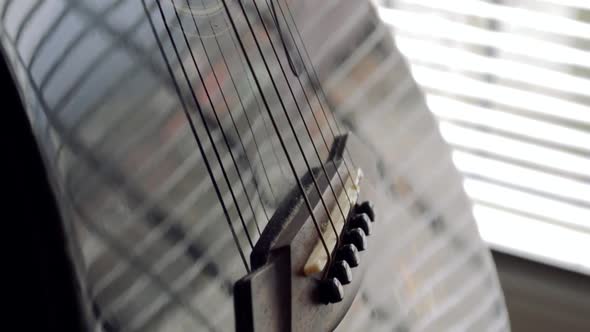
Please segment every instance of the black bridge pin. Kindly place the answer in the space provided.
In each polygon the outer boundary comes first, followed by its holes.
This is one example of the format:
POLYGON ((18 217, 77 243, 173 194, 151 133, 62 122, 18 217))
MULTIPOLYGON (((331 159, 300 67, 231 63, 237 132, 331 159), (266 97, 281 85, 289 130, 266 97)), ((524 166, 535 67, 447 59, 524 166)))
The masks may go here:
POLYGON ((356 205, 355 210, 356 213, 363 213, 367 214, 367 215, 372 222, 375 221, 375 216, 374 205, 369 201, 365 201, 361 203, 356 205))
POLYGON ((370 217, 365 213, 361 213, 353 216, 350 223, 352 228, 360 228, 364 231, 366 235, 370 235, 371 233, 371 229, 372 227, 370 217))
POLYGON ((352 272, 351 268, 348 263, 344 260, 339 260, 334 263, 334 264, 330 269, 330 276, 335 277, 340 281, 342 285, 346 285, 352 282, 352 272))
POLYGON ((335 277, 329 277, 329 278, 322 280, 320 285, 321 289, 321 295, 324 302, 329 303, 336 303, 342 301, 344 297, 344 289, 340 281, 335 277))
POLYGON ((358 266, 360 262, 360 256, 358 250, 354 244, 349 243, 344 245, 337 251, 336 258, 340 260, 345 260, 348 264, 349 266, 353 268, 358 266))
POLYGON ((366 233, 360 228, 353 228, 346 233, 344 238, 344 242, 354 244, 354 246, 359 250, 357 251, 362 251, 366 249, 367 247, 366 233))

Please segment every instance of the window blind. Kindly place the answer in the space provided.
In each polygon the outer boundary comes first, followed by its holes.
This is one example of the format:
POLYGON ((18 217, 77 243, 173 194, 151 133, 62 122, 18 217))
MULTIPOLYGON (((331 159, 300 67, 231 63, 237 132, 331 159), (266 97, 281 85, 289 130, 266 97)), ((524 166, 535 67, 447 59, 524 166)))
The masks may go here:
POLYGON ((587 1, 527 0, 487 1, 471 0, 435 1, 425 0, 378 1, 380 16, 394 32, 398 47, 411 64, 412 74, 425 92, 429 108, 437 118, 442 135, 453 148, 453 161, 464 176, 464 188, 472 200, 474 213, 481 235, 493 248, 583 273, 590 272, 590 208, 590 6, 587 1))

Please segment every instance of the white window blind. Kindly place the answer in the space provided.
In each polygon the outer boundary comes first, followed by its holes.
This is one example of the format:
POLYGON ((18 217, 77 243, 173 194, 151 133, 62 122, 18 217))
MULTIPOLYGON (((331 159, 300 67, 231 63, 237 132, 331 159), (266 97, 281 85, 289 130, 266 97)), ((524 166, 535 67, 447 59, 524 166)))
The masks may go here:
POLYGON ((473 201, 474 212, 481 236, 494 248, 583 273, 590 273, 590 190, 590 3, 584 0, 506 0, 502 1, 460 0, 439 1, 429 0, 382 1, 378 3, 380 16, 394 32, 398 46, 411 64, 412 73, 425 92, 430 109, 438 118, 442 135, 454 148, 453 161, 464 176, 464 188, 473 201))

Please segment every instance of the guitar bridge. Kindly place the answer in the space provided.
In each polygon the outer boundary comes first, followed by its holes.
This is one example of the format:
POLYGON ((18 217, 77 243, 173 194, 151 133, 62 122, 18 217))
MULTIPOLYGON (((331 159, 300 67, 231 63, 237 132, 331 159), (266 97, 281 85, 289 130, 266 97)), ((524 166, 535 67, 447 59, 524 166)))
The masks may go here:
POLYGON ((336 138, 331 149, 328 160, 322 167, 313 169, 300 179, 312 209, 311 214, 300 189, 294 188, 276 211, 261 235, 251 254, 252 271, 234 285, 234 300, 237 331, 312 331, 334 329, 347 312, 357 292, 366 267, 362 263, 367 247, 367 237, 370 233, 375 216, 372 205, 367 202, 357 204, 361 194, 362 171, 358 169, 350 172, 342 157, 349 136, 345 135, 336 138), (312 213, 320 229, 318 233, 312 213))

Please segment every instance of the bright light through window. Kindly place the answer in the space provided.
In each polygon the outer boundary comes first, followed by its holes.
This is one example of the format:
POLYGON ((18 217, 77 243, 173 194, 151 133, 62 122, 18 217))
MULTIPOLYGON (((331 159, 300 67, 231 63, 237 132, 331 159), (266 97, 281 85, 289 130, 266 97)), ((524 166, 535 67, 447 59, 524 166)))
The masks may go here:
POLYGON ((464 175, 464 188, 473 201, 474 213, 482 237, 494 248, 584 273, 590 273, 590 140, 590 5, 584 0, 506 0, 498 1, 466 0, 444 1, 420 0, 382 1, 378 3, 380 16, 394 31, 397 44, 410 63, 414 77, 426 92, 428 105, 439 120, 441 134, 454 149, 453 162, 464 175))

